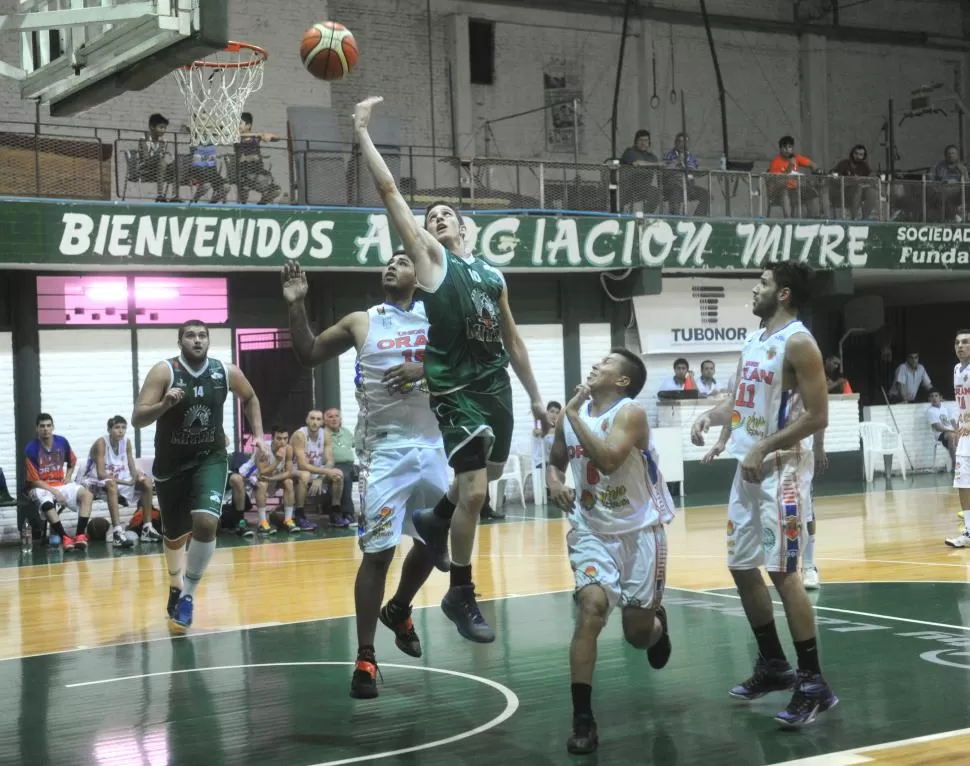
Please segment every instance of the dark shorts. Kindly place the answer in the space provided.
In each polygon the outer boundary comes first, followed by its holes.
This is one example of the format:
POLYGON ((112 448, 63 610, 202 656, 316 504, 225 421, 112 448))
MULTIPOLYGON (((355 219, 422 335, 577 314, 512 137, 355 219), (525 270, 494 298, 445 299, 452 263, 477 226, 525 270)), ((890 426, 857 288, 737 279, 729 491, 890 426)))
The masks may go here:
POLYGON ((159 504, 163 537, 175 541, 192 530, 192 514, 197 512, 210 514, 218 518, 221 514, 222 502, 227 480, 228 468, 228 455, 224 452, 213 452, 206 456, 195 466, 182 471, 165 480, 156 480, 155 486, 159 504))
POLYGON ((500 375, 445 394, 430 394, 430 405, 436 416, 443 439, 446 453, 450 464, 459 450, 476 438, 485 439, 487 460, 491 463, 504 464, 509 457, 514 423, 511 385, 506 372, 500 375))

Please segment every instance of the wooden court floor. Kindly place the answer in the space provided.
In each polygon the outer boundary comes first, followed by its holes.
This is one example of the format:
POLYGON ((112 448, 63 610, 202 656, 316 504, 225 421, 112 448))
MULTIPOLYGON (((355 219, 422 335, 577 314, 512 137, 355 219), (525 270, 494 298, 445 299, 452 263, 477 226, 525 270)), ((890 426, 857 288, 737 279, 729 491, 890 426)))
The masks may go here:
POLYGON ((377 649, 383 677, 378 700, 357 702, 347 696, 354 650, 353 583, 359 556, 353 535, 277 538, 252 544, 224 535, 197 598, 195 627, 187 638, 169 638, 164 619, 166 588, 161 554, 147 546, 121 552, 96 543, 86 555, 36 552, 27 559, 11 548, 0 552, 0 764, 277 764, 295 766, 373 762, 389 764, 656 764, 666 766, 792 764, 818 765, 970 763, 970 552, 947 549, 941 541, 956 530, 956 499, 943 477, 922 477, 887 490, 879 479, 871 492, 818 498, 818 557, 823 583, 816 600, 823 667, 842 704, 811 727, 797 733, 779 731, 771 717, 789 701, 782 693, 746 705, 728 698, 726 690, 749 674, 755 646, 724 566, 724 511, 721 506, 683 509, 670 529, 670 574, 666 596, 674 651, 667 669, 652 672, 642 654, 621 643, 619 620, 612 619, 601 638, 593 701, 602 739, 597 755, 584 758, 565 754, 570 724, 568 645, 572 627, 571 578, 564 552, 565 523, 556 512, 511 507, 509 519, 481 527, 474 572, 486 616, 498 630, 495 644, 475 645, 462 640, 438 608, 447 577, 435 572, 414 615, 425 653, 418 661, 397 652, 390 633, 379 627, 377 649))

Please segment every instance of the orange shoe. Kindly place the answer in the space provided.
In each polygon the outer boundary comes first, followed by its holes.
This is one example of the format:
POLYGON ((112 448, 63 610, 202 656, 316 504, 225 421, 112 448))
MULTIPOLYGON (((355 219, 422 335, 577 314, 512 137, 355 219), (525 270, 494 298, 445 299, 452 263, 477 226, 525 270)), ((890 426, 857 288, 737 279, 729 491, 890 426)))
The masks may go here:
POLYGON ((73 551, 75 548, 75 539, 70 537, 64 534, 61 538, 61 545, 63 551, 73 551))
POLYGON ((372 699, 378 696, 377 678, 378 670, 373 653, 358 653, 352 678, 350 696, 359 699, 372 699))
POLYGON ((81 534, 77 535, 74 539, 74 547, 79 550, 86 550, 88 546, 88 539, 86 534, 81 534))

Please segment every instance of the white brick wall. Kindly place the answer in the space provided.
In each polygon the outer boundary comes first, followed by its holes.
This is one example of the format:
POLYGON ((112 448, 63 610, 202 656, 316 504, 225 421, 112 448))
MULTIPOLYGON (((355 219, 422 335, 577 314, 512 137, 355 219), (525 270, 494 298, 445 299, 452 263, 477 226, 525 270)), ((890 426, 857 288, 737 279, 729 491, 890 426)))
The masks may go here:
MULTIPOLYGON (((231 0, 231 35, 267 46, 271 56, 264 86, 247 104, 262 129, 284 133, 286 105, 332 105, 343 117, 342 138, 351 139, 350 115, 357 100, 372 93, 384 95, 383 111, 402 120, 405 143, 428 146, 434 139, 442 154, 450 153, 452 132, 447 35, 448 15, 455 13, 496 21, 496 85, 473 87, 471 108, 477 153, 484 154, 482 121, 543 105, 542 64, 547 55, 574 57, 582 63, 585 123, 581 160, 599 162, 610 153, 610 115, 620 29, 620 18, 555 12, 466 0, 433 0, 430 47, 425 0, 331 0, 327 4, 305 0, 231 0), (297 55, 301 32, 312 23, 328 17, 347 23, 359 41, 362 57, 355 73, 329 86, 305 73, 297 55)), ((729 127, 733 158, 756 160, 763 169, 782 133, 800 134, 802 86, 799 74, 799 45, 796 36, 720 30, 714 32, 728 95, 729 127)), ((936 80, 952 83, 960 57, 938 52, 828 42, 830 156, 813 159, 830 168, 857 141, 866 142, 876 161, 878 133, 888 97, 894 95, 901 110, 912 86, 936 80)), ((631 24, 618 118, 620 149, 628 145, 636 128, 645 126, 654 133, 654 149, 666 150, 681 125, 681 104, 669 104, 671 26, 647 20, 631 24), (652 46, 655 42, 661 107, 653 111, 647 104, 652 88, 652 46)), ((693 148, 704 167, 715 167, 720 153, 719 113, 713 71, 703 29, 695 25, 673 28, 676 87, 685 91, 687 122, 693 148)), ((951 33, 960 28, 959 5, 948 0, 878 0, 844 10, 842 22, 951 33)), ((174 81, 168 79, 145 91, 124 94, 65 123, 142 129, 150 112, 161 111, 171 118, 173 130, 184 120, 184 105, 174 81)), ((954 120, 927 116, 896 130, 905 166, 935 162, 942 146, 956 139, 954 120)), ((544 118, 541 113, 495 125, 492 153, 507 157, 544 155, 544 118)), ((789 0, 718 0, 710 2, 710 12, 789 21, 793 15, 789 0)), ((34 120, 34 106, 19 102, 15 82, 0 80, 0 111, 6 120, 34 120)), ((450 177, 444 165, 427 160, 415 168, 422 184, 429 185, 435 168, 439 185, 450 177)), ((0 50, 7 60, 19 61, 18 36, 6 33, 0 37, 0 50)), ((682 9, 682 4, 668 0, 661 4, 682 9)))

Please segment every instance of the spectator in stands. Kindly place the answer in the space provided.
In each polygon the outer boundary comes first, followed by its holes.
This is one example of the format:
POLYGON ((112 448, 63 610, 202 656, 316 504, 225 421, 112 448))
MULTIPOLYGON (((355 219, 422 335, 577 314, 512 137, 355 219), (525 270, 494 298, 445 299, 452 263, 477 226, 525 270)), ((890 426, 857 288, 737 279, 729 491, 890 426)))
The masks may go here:
POLYGON ((324 420, 323 414, 319 409, 309 410, 306 419, 306 425, 293 433, 290 440, 293 450, 295 469, 297 473, 296 502, 296 523, 301 530, 311 531, 316 528, 305 516, 304 505, 307 498, 321 498, 330 492, 330 517, 332 525, 345 528, 350 525, 340 511, 340 501, 343 491, 343 475, 339 470, 327 466, 333 464, 330 441, 326 439, 326 429, 322 427, 324 420))
POLYGON ((253 133, 253 115, 248 112, 242 112, 240 124, 240 142, 236 145, 238 201, 242 204, 247 204, 250 190, 254 190, 262 194, 258 204, 268 204, 274 202, 281 192, 281 188, 277 185, 271 173, 266 169, 261 151, 261 141, 274 142, 280 140, 274 133, 253 133))
POLYGON ((715 363, 711 360, 704 360, 701 364, 701 374, 700 378, 697 382, 698 393, 700 397, 711 397, 716 396, 726 390, 724 386, 719 384, 715 377, 715 363))
POLYGON ((295 484, 292 470, 293 458, 293 450, 289 443, 289 432, 279 425, 273 425, 271 451, 274 457, 273 461, 267 461, 259 451, 238 470, 251 500, 256 504, 258 516, 258 525, 257 529, 260 534, 271 535, 276 533, 276 529, 270 525, 268 518, 268 498, 274 496, 282 489, 284 510, 283 527, 291 533, 297 533, 301 531, 294 520, 295 484))
POLYGON ((948 145, 944 151, 944 158, 934 168, 931 179, 939 184, 935 189, 935 194, 931 195, 933 214, 937 217, 929 219, 942 221, 965 220, 964 208, 965 198, 965 185, 970 179, 965 163, 961 160, 958 147, 954 145, 948 145))
POLYGON ((795 143, 793 136, 785 135, 778 141, 779 153, 771 160, 768 170, 769 174, 789 176, 785 181, 766 179, 769 206, 780 204, 785 218, 803 217, 802 212, 808 210, 808 217, 817 217, 819 212, 818 193, 812 184, 804 182, 802 169, 807 168, 813 172, 820 172, 820 168, 807 156, 796 154, 794 150, 795 143))
POLYGON ((92 444, 80 483, 91 492, 95 499, 104 498, 107 502, 112 528, 107 537, 115 547, 131 547, 134 543, 127 538, 125 527, 121 524, 119 505, 122 500, 127 508, 139 503, 144 521, 142 526, 141 537, 142 542, 161 542, 161 536, 152 524, 153 496, 153 483, 151 478, 137 469, 131 441, 127 437, 127 420, 119 414, 107 420, 107 432, 92 444))
POLYGON ((546 408, 548 423, 541 423, 539 428, 533 430, 534 443, 533 454, 533 463, 536 469, 541 469, 543 461, 548 462, 550 451, 552 446, 555 428, 562 410, 562 404, 556 401, 549 401, 546 408))
POLYGON ((698 202, 694 215, 700 217, 707 216, 709 209, 709 193, 707 189, 697 186, 694 174, 689 171, 697 171, 699 167, 697 159, 688 149, 689 138, 686 133, 678 133, 675 137, 674 147, 665 154, 663 160, 668 169, 663 172, 664 184, 664 197, 668 201, 671 214, 678 215, 683 214, 685 200, 698 202))
POLYGON ((861 143, 853 146, 847 158, 840 160, 830 172, 836 177, 829 186, 831 207, 844 208, 844 217, 851 220, 860 219, 869 219, 874 210, 878 213, 878 185, 867 161, 868 153, 866 146, 861 143))
POLYGON ((657 156, 651 152, 651 136, 649 130, 641 129, 635 132, 633 145, 625 150, 621 156, 620 163, 637 169, 620 173, 619 177, 620 191, 623 209, 642 201, 645 213, 653 213, 659 209, 661 201, 661 193, 657 185, 657 169, 662 164, 657 156))
POLYGON ((841 368, 841 359, 837 356, 832 355, 826 358, 824 362, 824 368, 826 379, 828 394, 849 394, 853 393, 852 389, 846 378, 843 376, 841 368))
POLYGON ((927 421, 937 440, 946 447, 951 457, 951 464, 955 466, 955 451, 957 440, 957 419, 949 410, 943 400, 942 394, 936 389, 931 389, 929 393, 929 405, 926 412, 927 421))
POLYGON ((897 367, 889 395, 891 399, 904 402, 914 402, 921 389, 932 390, 932 382, 925 368, 919 361, 919 353, 912 350, 907 356, 906 361, 897 367))
POLYGON ((355 464, 356 456, 354 441, 354 434, 348 429, 342 426, 342 420, 340 410, 336 408, 330 408, 323 414, 327 432, 326 439, 330 446, 330 459, 332 463, 328 462, 327 466, 340 471, 343 478, 343 486, 340 498, 340 511, 342 518, 352 523, 355 516, 355 512, 352 494, 353 484, 358 479, 358 471, 355 464))
MULTIPOLYGON (((250 500, 247 492, 246 481, 240 472, 250 459, 251 454, 240 451, 230 452, 229 472, 227 477, 226 488, 223 499, 222 514, 220 520, 220 528, 235 531, 239 536, 250 539, 255 537, 255 532, 250 528, 245 516, 250 500)), ((230 442, 227 436, 226 441, 228 449, 230 442)))
POLYGON ((217 148, 213 145, 201 145, 193 148, 190 169, 190 182, 196 186, 196 190, 191 201, 197 202, 211 189, 210 203, 220 203, 225 202, 228 192, 228 184, 218 171, 218 163, 217 148))
POLYGON ((25 451, 26 487, 29 497, 46 517, 53 533, 50 539, 52 545, 60 544, 64 551, 83 550, 89 545, 85 530, 91 513, 93 497, 90 491, 68 479, 72 477, 77 461, 76 456, 65 437, 54 434, 54 421, 49 413, 40 413, 35 420, 37 437, 28 444, 25 451), (60 511, 65 507, 79 513, 75 538, 67 536, 59 517, 60 511))
MULTIPOLYGON (((166 202, 165 191, 167 184, 175 182, 175 167, 168 149, 168 143, 163 139, 169 125, 169 120, 159 113, 155 113, 149 116, 148 131, 145 137, 138 142, 140 179, 144 181, 155 181, 157 185, 157 191, 156 202, 166 202)), ((178 202, 177 187, 171 201, 178 202)))
POLYGON ((687 377, 689 369, 689 362, 684 358, 679 358, 674 361, 673 365, 674 375, 662 381, 658 392, 675 391, 685 390, 687 382, 687 377))

